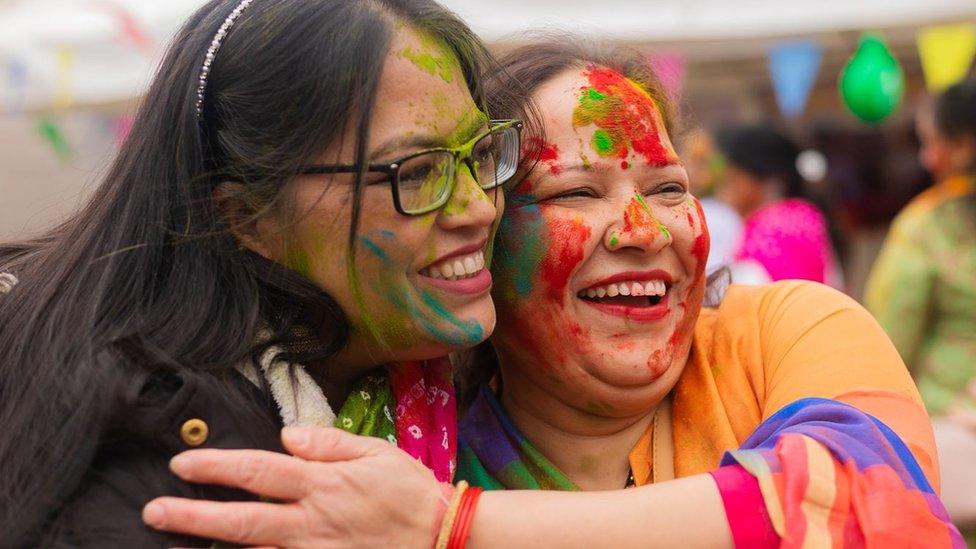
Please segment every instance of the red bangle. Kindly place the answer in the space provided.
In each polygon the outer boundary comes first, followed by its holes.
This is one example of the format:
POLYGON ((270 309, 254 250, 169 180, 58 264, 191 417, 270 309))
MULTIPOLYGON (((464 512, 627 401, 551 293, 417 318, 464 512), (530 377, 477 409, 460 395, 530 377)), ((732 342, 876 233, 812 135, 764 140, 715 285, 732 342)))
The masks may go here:
POLYGON ((469 535, 474 516, 476 504, 484 489, 477 487, 469 487, 462 495, 456 518, 452 527, 451 535, 447 547, 449 549, 464 549, 469 535))

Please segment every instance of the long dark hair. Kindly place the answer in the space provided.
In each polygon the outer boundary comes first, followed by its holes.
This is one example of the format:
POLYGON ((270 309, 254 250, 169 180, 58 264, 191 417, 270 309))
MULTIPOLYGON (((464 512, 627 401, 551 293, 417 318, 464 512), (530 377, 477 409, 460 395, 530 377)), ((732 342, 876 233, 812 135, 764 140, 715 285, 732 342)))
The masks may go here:
MULTIPOLYGON (((533 103, 532 96, 541 86, 567 70, 595 65, 612 69, 622 74, 634 82, 653 98, 658 105, 667 133, 672 136, 680 131, 677 110, 673 102, 665 92, 649 63, 646 55, 632 49, 560 33, 545 33, 535 37, 527 44, 508 52, 498 60, 499 70, 492 73, 486 81, 489 108, 493 114, 505 118, 518 118, 525 121, 528 135, 544 137, 545 129, 538 106, 533 103), (520 84, 513 87, 512 82, 520 84)), ((458 354, 456 377, 461 408, 469 406, 476 396, 479 387, 498 373, 498 359, 489 340, 458 354)), ((532 155, 522 154, 519 175, 505 188, 510 191, 518 186, 519 181, 527 175, 539 160, 532 155)), ((722 283, 723 277, 727 278, 727 271, 720 271, 709 283, 709 296, 716 304, 727 284, 722 283)), ((494 253, 505 254, 506 250, 496 247, 494 253)))
MULTIPOLYGON (((223 381, 233 365, 274 344, 291 351, 292 360, 319 360, 334 355, 346 342, 350 326, 336 302, 306 278, 240 247, 214 206, 213 190, 221 181, 239 181, 256 212, 287 206, 278 197, 300 168, 336 140, 346 127, 356 127, 356 162, 363 164, 374 100, 389 42, 397 24, 404 23, 446 44, 456 54, 476 104, 485 106, 479 79, 488 56, 480 42, 458 18, 431 0, 257 0, 245 11, 225 39, 210 72, 202 122, 194 109, 200 69, 211 41, 238 1, 213 0, 194 14, 174 39, 138 112, 131 132, 106 176, 85 207, 60 226, 33 240, 0 244, 0 272, 12 272, 20 281, 7 295, 0 295, 0 426, 0 528, 5 544, 28 545, 80 484, 98 448, 100 435, 154 369, 165 367, 223 381)), ((230 383, 225 383, 229 405, 243 410, 257 406, 230 383)), ((349 237, 352 242, 360 214, 361 173, 357 178, 349 237)))

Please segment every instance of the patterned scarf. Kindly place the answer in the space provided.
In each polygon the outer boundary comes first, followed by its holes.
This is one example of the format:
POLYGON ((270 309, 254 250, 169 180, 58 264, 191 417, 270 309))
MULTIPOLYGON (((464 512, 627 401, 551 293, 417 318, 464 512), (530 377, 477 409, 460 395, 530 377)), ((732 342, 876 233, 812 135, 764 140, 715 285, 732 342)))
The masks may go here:
POLYGON ((383 438, 395 444, 430 468, 440 482, 450 482, 454 475, 456 467, 457 421, 456 402, 452 379, 452 367, 447 357, 423 362, 407 362, 390 365, 386 376, 367 376, 360 381, 350 394, 338 415, 335 426, 352 433, 383 438))
POLYGON ((579 490, 575 484, 530 443, 511 421, 504 409, 488 386, 482 386, 475 401, 465 415, 459 427, 458 470, 456 480, 465 480, 471 484, 488 490, 519 489, 579 490))
POLYGON ((337 416, 318 385, 302 365, 279 360, 281 349, 273 347, 264 352, 257 365, 248 362, 238 365, 238 370, 255 384, 261 386, 259 377, 263 376, 278 407, 284 426, 334 426, 355 434, 382 438, 398 446, 432 470, 439 481, 450 483, 456 468, 457 426, 456 400, 452 380, 452 365, 447 357, 421 362, 408 362, 389 365, 386 374, 366 376, 357 382, 337 416))

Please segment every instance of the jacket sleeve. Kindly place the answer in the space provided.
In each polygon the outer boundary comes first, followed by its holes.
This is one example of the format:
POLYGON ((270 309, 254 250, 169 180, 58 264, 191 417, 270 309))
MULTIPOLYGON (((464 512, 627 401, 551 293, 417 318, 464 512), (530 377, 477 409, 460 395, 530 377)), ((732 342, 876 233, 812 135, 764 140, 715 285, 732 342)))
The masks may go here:
POLYGON ((279 439, 280 425, 275 411, 261 391, 239 376, 221 379, 209 374, 183 371, 154 374, 135 403, 110 422, 103 434, 99 450, 81 485, 57 514, 47 532, 47 547, 211 547, 212 541, 159 532, 145 525, 141 518, 142 507, 155 497, 168 496, 221 501, 254 501, 254 494, 218 486, 186 483, 170 472, 168 462, 174 455, 192 448, 252 448, 283 452, 279 439), (185 427, 189 425, 199 427, 190 437, 185 427))

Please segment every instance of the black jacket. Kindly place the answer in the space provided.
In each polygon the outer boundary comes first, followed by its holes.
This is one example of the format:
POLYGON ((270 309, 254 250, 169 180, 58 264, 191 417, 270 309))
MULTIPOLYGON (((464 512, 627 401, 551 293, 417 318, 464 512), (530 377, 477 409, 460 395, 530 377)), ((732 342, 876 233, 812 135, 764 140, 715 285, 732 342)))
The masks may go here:
POLYGON ((152 499, 162 495, 218 500, 255 500, 253 495, 223 487, 188 484, 169 472, 168 462, 174 455, 191 448, 257 448, 282 452, 280 437, 281 421, 274 403, 266 393, 235 372, 223 380, 206 373, 165 370, 151 375, 136 399, 122 411, 103 434, 95 460, 80 487, 52 520, 40 545, 54 547, 210 547, 210 541, 160 533, 146 526, 141 519, 142 507, 152 499), (238 391, 236 400, 226 396, 238 391), (250 405, 241 407, 242 400, 250 405))

